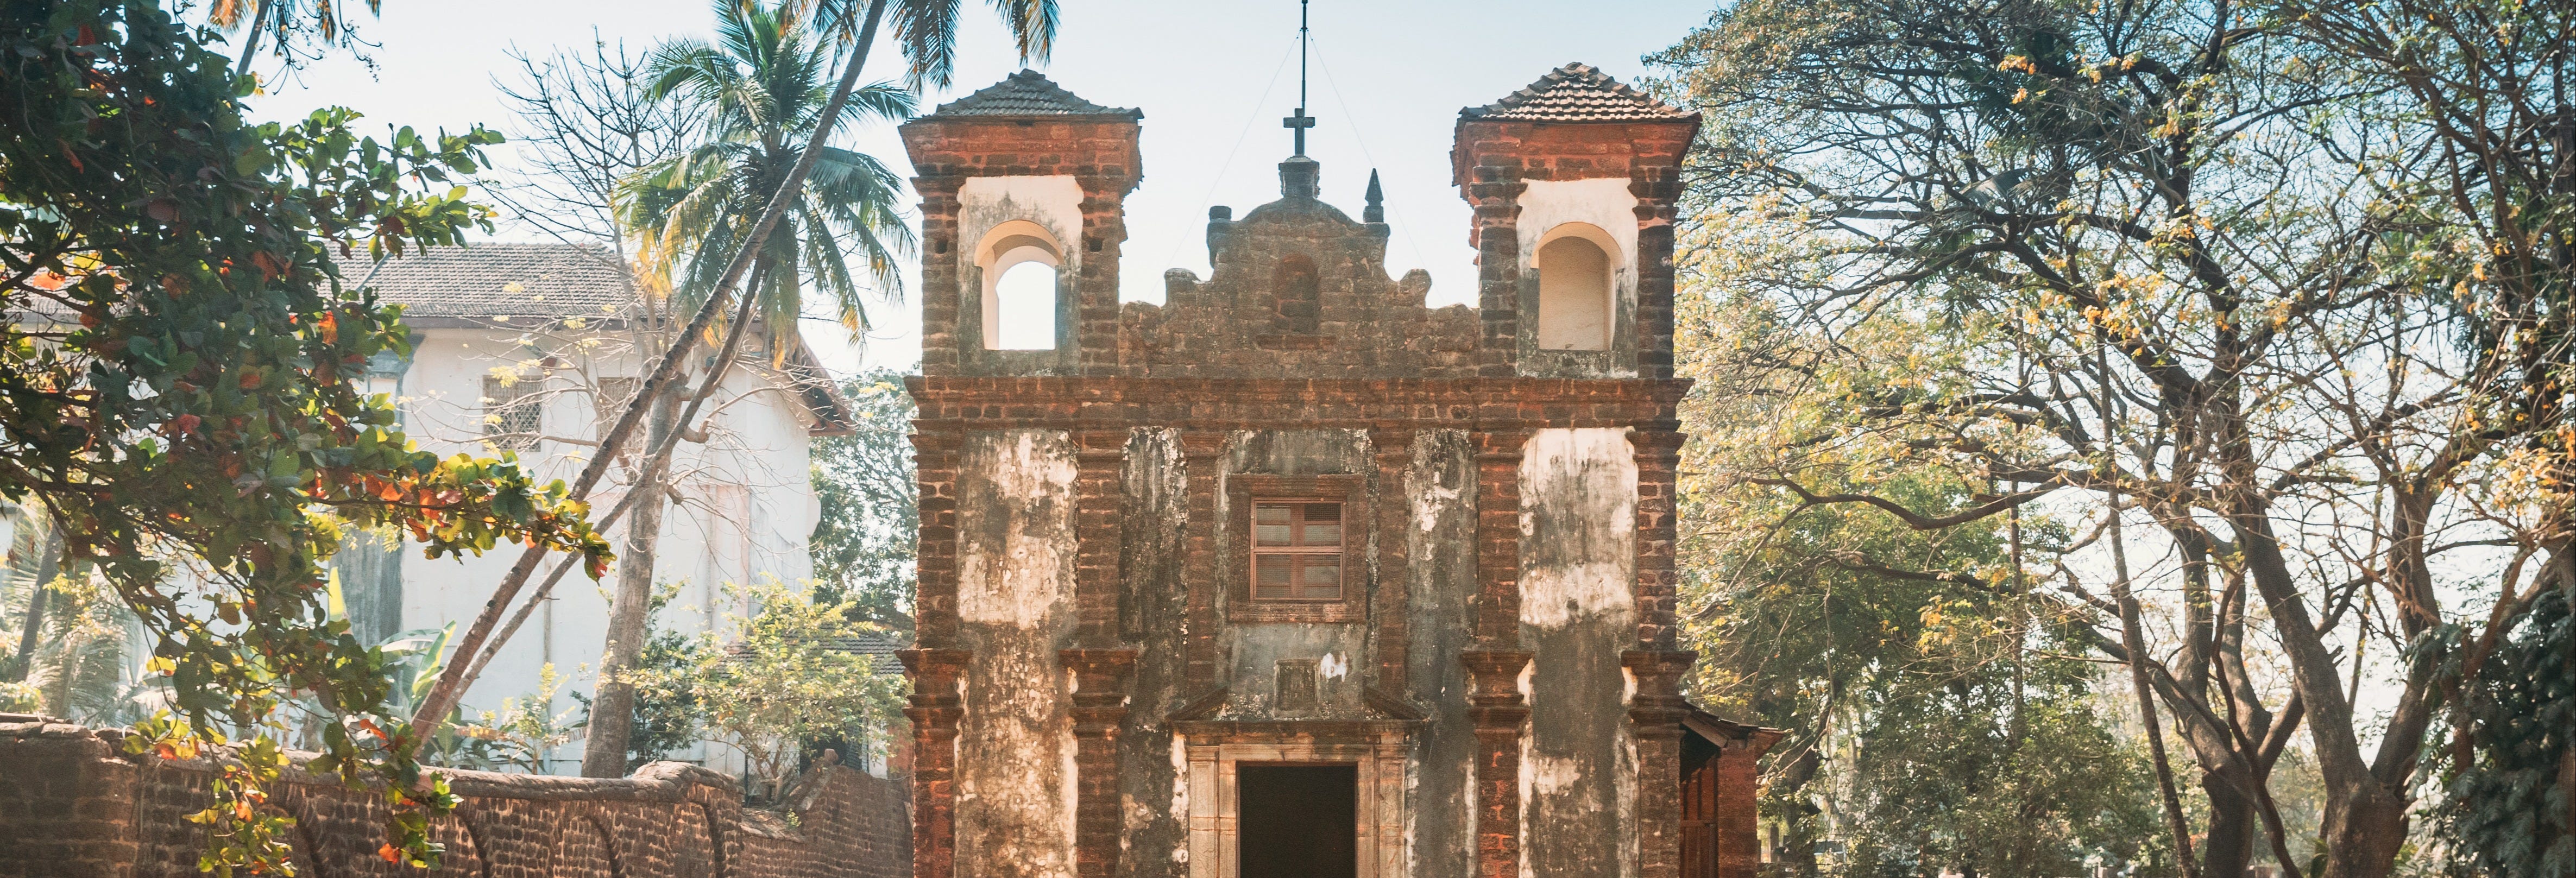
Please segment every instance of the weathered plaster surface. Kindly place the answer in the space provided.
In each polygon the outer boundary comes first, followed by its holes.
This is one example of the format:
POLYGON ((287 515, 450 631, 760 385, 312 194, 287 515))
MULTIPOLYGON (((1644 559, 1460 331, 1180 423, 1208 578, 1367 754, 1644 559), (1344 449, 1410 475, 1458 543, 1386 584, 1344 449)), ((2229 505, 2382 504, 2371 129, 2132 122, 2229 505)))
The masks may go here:
POLYGON ((1117 874, 1123 878, 1173 878, 1187 873, 1186 749, 1171 731, 1165 718, 1196 694, 1186 691, 1187 664, 1176 659, 1185 653, 1188 634, 1187 589, 1182 577, 1188 516, 1188 481, 1177 430, 1141 427, 1131 432, 1123 477, 1122 532, 1122 577, 1119 616, 1122 637, 1158 660, 1140 661, 1132 686, 1130 708, 1120 733, 1123 852, 1117 874))
POLYGON ((1470 437, 1462 430, 1428 430, 1417 434, 1406 491, 1409 513, 1410 638, 1407 673, 1409 700, 1432 714, 1417 736, 1412 850, 1416 865, 1410 874, 1426 876, 1470 876, 1476 871, 1473 778, 1477 742, 1467 713, 1468 673, 1459 655, 1471 645, 1476 582, 1474 459, 1470 437))
POLYGON ((965 711, 959 726, 956 812, 959 878, 1069 878, 1073 873, 1074 770, 1066 677, 1057 658, 1072 624, 1076 447, 1065 431, 1017 429, 968 433, 962 450, 958 486, 958 611, 961 639, 973 655, 964 683, 965 711))
MULTIPOLYGON (((1031 221, 1045 229, 1062 249, 1075 252, 1082 225, 1082 194, 1077 178, 1069 175, 972 177, 964 181, 959 191, 960 271, 973 267, 984 239, 994 227, 1013 220, 1031 221)), ((1077 255, 1067 252, 1068 259, 1078 259, 1077 255)))
POLYGON ((1536 430, 1524 448, 1521 475, 1522 630, 1536 654, 1525 682, 1532 707, 1522 764, 1524 876, 1611 878, 1628 874, 1634 840, 1620 828, 1633 825, 1634 746, 1625 720, 1623 650, 1634 642, 1636 610, 1633 595, 1637 474, 1633 451, 1622 428, 1536 430))
MULTIPOLYGON (((1332 660, 1347 666, 1366 654, 1368 626, 1358 623, 1230 624, 1222 638, 1233 691, 1218 719, 1279 719, 1276 666, 1281 660, 1332 660)), ((1284 475, 1369 474, 1374 468, 1365 431, 1351 430, 1238 432, 1225 455, 1227 477, 1244 474, 1284 475)), ((1317 709, 1295 713, 1294 718, 1365 718, 1375 715, 1361 702, 1362 679, 1346 674, 1319 678, 1317 709)), ((1346 540, 1365 540, 1372 517, 1364 509, 1347 510, 1346 540)), ((1365 570, 1345 570, 1345 589, 1369 589, 1376 579, 1365 570)), ((1221 485, 1217 497, 1219 521, 1233 521, 1229 494, 1221 485)), ((1218 559, 1234 558, 1231 542, 1242 536, 1221 531, 1218 559)), ((1249 572, 1228 567, 1225 574, 1229 582, 1249 572)))
POLYGON ((1566 222, 1583 222, 1597 227, 1608 234, 1615 247, 1609 254, 1614 266, 1622 272, 1623 291, 1632 291, 1638 226, 1635 212, 1637 200, 1631 191, 1629 178, 1623 177, 1555 181, 1528 181, 1516 202, 1521 211, 1516 221, 1523 270, 1537 255, 1539 242, 1549 231, 1566 222))

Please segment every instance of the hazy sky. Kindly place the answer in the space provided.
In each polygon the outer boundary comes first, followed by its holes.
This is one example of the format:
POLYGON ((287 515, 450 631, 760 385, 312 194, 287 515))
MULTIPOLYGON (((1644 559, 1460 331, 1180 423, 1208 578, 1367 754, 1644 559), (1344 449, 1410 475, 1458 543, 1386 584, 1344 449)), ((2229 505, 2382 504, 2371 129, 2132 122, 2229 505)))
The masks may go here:
MULTIPOLYGON (((1318 0, 1312 5, 1314 50, 1308 112, 1319 119, 1307 152, 1323 163, 1324 198, 1356 216, 1370 168, 1381 171, 1394 233, 1387 259, 1393 275, 1420 266, 1433 274, 1433 303, 1470 300, 1473 252, 1466 246, 1467 209, 1448 179, 1447 154, 1458 109, 1493 101, 1568 61, 1583 61, 1631 83, 1646 72, 1639 58, 1670 44, 1710 14, 1710 0, 1597 0, 1588 4, 1531 0, 1318 0)), ((1226 204, 1241 212, 1277 197, 1276 163, 1291 152, 1279 120, 1295 107, 1297 3, 1286 0, 1061 0, 1062 25, 1053 58, 1029 64, 1086 100, 1143 109, 1144 180, 1127 202, 1130 234, 1121 268, 1127 298, 1160 299, 1162 271, 1177 266, 1207 274, 1203 234, 1207 205, 1226 204)), ((667 35, 707 33, 713 20, 707 0, 515 0, 386 0, 381 21, 358 14, 358 34, 372 43, 376 70, 338 56, 274 83, 257 108, 265 116, 294 116, 326 103, 354 107, 378 123, 459 129, 476 122, 507 130, 511 122, 491 79, 517 74, 506 52, 513 46, 539 56, 598 37, 643 49, 667 35)), ((954 86, 925 96, 924 109, 991 84, 1021 66, 987 6, 967 0, 954 86)), ((866 363, 903 366, 918 359, 918 289, 899 305, 880 308, 878 333, 866 344, 866 363)), ((835 369, 856 369, 862 358, 830 323, 808 323, 808 337, 835 369)), ((891 126, 854 130, 843 141, 910 172, 891 126)), ((897 70, 887 52, 870 72, 897 70)))

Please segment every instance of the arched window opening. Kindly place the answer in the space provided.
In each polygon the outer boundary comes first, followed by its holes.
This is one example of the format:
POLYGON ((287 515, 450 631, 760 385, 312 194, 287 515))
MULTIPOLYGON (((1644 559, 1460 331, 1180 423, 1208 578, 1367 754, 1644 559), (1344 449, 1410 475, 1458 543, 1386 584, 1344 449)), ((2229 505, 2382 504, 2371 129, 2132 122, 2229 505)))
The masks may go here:
POLYGON ((986 339, 989 348, 1005 350, 1043 350, 1056 348, 1056 314, 1057 272, 1054 266, 1031 260, 1011 265, 995 283, 994 303, 996 313, 987 320, 996 324, 996 331, 986 339))
POLYGON ((1612 262, 1606 249, 1590 238, 1598 232, 1587 227, 1582 232, 1551 233, 1551 239, 1540 246, 1534 266, 1538 270, 1539 286, 1536 341, 1540 349, 1594 351, 1610 349, 1614 308, 1612 262))
POLYGON ((1034 223, 1016 220, 999 225, 989 232, 975 254, 983 276, 982 307, 982 336, 984 348, 995 350, 1050 350, 1057 347, 1057 314, 1063 251, 1050 234, 1034 223))
POLYGON ((1312 262, 1305 257, 1292 255, 1282 259, 1275 268, 1272 288, 1275 294, 1274 323, 1278 332, 1297 335, 1312 335, 1320 333, 1320 287, 1318 275, 1312 262))

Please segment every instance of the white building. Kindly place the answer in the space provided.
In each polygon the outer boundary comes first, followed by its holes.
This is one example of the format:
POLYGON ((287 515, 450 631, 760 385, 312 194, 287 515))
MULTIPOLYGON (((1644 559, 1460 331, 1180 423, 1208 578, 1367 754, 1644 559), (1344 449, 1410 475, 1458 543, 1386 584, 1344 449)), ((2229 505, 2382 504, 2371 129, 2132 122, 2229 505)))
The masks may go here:
MULTIPOLYGON (((404 428, 422 449, 440 454, 515 452, 543 478, 573 479, 651 362, 637 352, 636 329, 645 306, 624 264, 609 251, 557 244, 478 243, 466 248, 436 248, 389 261, 378 270, 362 260, 342 266, 348 283, 369 277, 385 301, 401 304, 415 344, 410 358, 378 357, 372 382, 398 399, 404 428)), ((655 622, 665 628, 700 632, 745 608, 728 605, 723 586, 773 576, 792 584, 811 574, 807 543, 819 510, 809 477, 809 441, 848 429, 851 410, 802 343, 775 359, 755 325, 739 360, 707 405, 706 432, 682 443, 672 463, 677 481, 659 540, 655 580, 682 588, 655 622)), ((354 633, 370 644, 401 631, 468 626, 520 552, 508 545, 482 557, 429 560, 409 547, 358 547, 337 562, 354 633)), ((569 693, 592 690, 605 639, 614 569, 600 582, 569 574, 496 658, 464 699, 468 717, 537 690, 540 668, 551 663, 568 682, 551 705, 553 713, 575 708, 569 693)), ((614 475, 590 499, 602 516, 624 495, 626 475, 614 475)), ((691 388, 710 371, 715 345, 702 343, 690 364, 691 388)), ((550 770, 570 774, 581 756, 578 740, 554 753, 550 770)), ((729 747, 685 754, 730 772, 729 747)), ((622 551, 627 538, 621 525, 607 534, 622 551)))

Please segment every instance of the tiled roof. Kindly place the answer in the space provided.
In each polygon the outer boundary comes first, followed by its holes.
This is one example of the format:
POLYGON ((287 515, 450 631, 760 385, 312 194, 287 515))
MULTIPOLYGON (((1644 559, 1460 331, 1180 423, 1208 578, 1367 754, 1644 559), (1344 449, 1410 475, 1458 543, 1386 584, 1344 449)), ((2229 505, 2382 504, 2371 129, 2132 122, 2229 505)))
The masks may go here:
POLYGON ((1106 107, 1080 98, 1033 70, 1025 69, 1007 77, 998 83, 941 106, 927 118, 975 116, 1026 117, 1035 116, 1124 116, 1140 120, 1143 114, 1138 109, 1106 107))
MULTIPOLYGON (((640 301, 624 260, 606 248, 567 244, 480 242, 464 247, 429 247, 385 262, 380 270, 363 255, 339 261, 342 284, 353 287, 364 283, 376 287, 382 300, 405 306, 404 318, 436 324, 436 320, 494 321, 505 324, 512 320, 550 321, 578 317, 623 317, 640 301)), ((780 381, 803 400, 819 422, 813 431, 819 435, 846 435, 853 427, 852 407, 800 337, 786 356, 780 381)), ((746 359, 766 365, 769 358, 755 355, 746 359)))
POLYGON ((858 632, 833 639, 829 645, 837 651, 868 655, 871 660, 871 672, 879 676, 901 677, 905 671, 895 652, 906 647, 894 635, 880 632, 858 632))
POLYGON ((1611 122, 1677 120, 1695 118, 1697 113, 1683 111, 1619 82, 1594 68, 1578 62, 1553 70, 1535 82, 1489 105, 1462 109, 1461 114, 1465 119, 1558 122, 1611 122))
MULTIPOLYGON (((901 677, 904 672, 900 659, 894 653, 907 647, 889 632, 860 631, 826 639, 823 645, 834 651, 864 655, 870 658, 870 673, 879 676, 901 677)), ((729 656, 737 658, 745 654, 747 648, 739 643, 725 647, 729 656)))
POLYGON ((484 318, 505 317, 556 318, 623 314, 638 299, 623 261, 610 250, 575 245, 483 242, 464 247, 430 247, 387 260, 379 271, 364 255, 341 261, 342 282, 353 286, 370 277, 385 301, 402 304, 408 317, 484 318))

